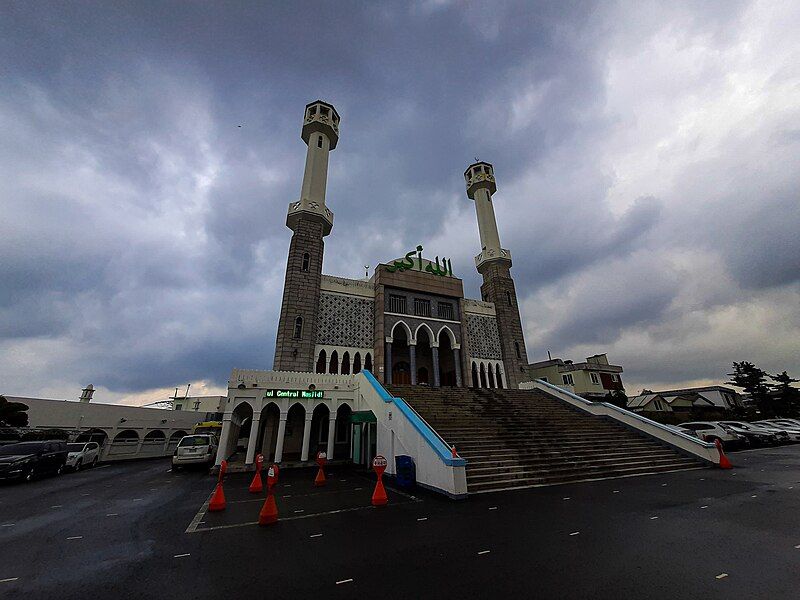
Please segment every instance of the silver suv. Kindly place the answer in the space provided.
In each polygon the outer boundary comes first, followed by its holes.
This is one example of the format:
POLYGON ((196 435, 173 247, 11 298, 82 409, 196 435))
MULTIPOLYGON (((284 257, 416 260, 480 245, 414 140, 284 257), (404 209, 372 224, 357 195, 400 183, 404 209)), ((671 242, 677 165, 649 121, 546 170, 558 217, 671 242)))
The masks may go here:
POLYGON ((724 449, 741 447, 746 444, 745 437, 737 433, 729 426, 716 422, 689 422, 678 425, 678 427, 693 431, 702 440, 713 443, 718 439, 722 444, 724 449))

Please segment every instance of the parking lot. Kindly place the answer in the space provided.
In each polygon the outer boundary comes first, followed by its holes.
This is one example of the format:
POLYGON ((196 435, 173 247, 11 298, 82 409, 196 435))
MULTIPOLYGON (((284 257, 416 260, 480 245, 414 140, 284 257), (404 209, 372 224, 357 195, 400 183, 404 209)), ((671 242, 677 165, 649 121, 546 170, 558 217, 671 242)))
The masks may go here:
POLYGON ((215 480, 198 471, 173 473, 165 460, 118 464, 26 484, 0 485, 0 593, 3 597, 48 598, 116 597, 247 598, 350 598, 373 593, 382 598, 544 597, 549 598, 796 598, 800 576, 800 445, 734 453, 731 457, 737 468, 731 471, 705 469, 481 495, 457 503, 423 491, 405 496, 389 490, 390 502, 384 509, 368 505, 375 480, 347 469, 334 471, 326 488, 313 488, 314 470, 282 471, 276 494, 282 521, 266 528, 255 525, 261 500, 245 491, 250 477, 234 474, 226 480, 228 507, 224 513, 207 513, 204 509, 215 480))

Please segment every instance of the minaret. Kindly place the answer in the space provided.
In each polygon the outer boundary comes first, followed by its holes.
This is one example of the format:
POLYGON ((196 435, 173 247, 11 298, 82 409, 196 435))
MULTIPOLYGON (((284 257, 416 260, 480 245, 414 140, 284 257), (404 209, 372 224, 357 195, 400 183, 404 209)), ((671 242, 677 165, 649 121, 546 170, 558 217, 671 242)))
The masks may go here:
POLYGON ((79 400, 82 403, 88 403, 91 401, 93 394, 95 390, 92 384, 89 384, 87 387, 82 389, 82 393, 79 400))
POLYGON ((334 216, 325 204, 329 152, 337 147, 340 117, 333 105, 320 101, 306 105, 301 137, 308 146, 300 199, 289 205, 286 224, 293 232, 290 244, 273 367, 273 370, 313 372, 314 357, 324 245, 323 238, 331 232, 334 216))
POLYGON ((482 298, 486 301, 494 303, 495 307, 503 361, 505 368, 505 384, 511 389, 517 388, 520 382, 527 380, 525 368, 528 363, 521 321, 514 283, 510 273, 512 262, 510 251, 501 247, 493 206, 492 196, 496 191, 496 184, 492 165, 485 162, 475 162, 464 173, 468 195, 475 203, 482 250, 475 258, 476 267, 483 279, 481 290, 482 298))

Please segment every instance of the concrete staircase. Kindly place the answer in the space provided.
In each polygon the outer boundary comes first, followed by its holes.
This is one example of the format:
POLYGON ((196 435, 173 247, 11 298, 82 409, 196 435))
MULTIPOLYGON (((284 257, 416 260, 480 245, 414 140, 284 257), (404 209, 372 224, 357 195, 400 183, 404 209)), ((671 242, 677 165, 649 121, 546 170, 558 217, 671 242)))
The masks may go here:
POLYGON ((457 388, 431 388, 423 386, 390 386, 386 389, 395 396, 405 399, 437 432, 450 446, 455 445, 459 455, 467 460, 466 474, 469 493, 635 475, 700 467, 703 463, 611 420, 582 412, 557 398, 536 390, 512 390, 457 388))

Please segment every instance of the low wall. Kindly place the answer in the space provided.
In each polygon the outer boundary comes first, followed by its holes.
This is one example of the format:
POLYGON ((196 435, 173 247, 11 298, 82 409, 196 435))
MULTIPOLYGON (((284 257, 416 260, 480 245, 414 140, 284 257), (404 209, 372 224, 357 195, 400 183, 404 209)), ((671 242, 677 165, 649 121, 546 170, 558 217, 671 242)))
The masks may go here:
POLYGON ((678 431, 637 414, 606 402, 592 402, 549 383, 538 380, 519 384, 520 389, 535 389, 556 397, 579 409, 594 415, 607 417, 650 437, 667 444, 681 452, 700 459, 707 463, 715 465, 719 465, 719 454, 715 445, 678 431))
POLYGON ((462 499, 467 497, 466 475, 465 470, 466 460, 458 457, 453 458, 450 449, 438 435, 403 399, 392 396, 382 386, 369 371, 363 371, 357 376, 359 394, 363 403, 375 414, 377 421, 377 453, 386 457, 388 464, 386 472, 395 475, 395 456, 406 455, 413 457, 415 463, 417 483, 423 487, 442 493, 454 499, 462 499))

